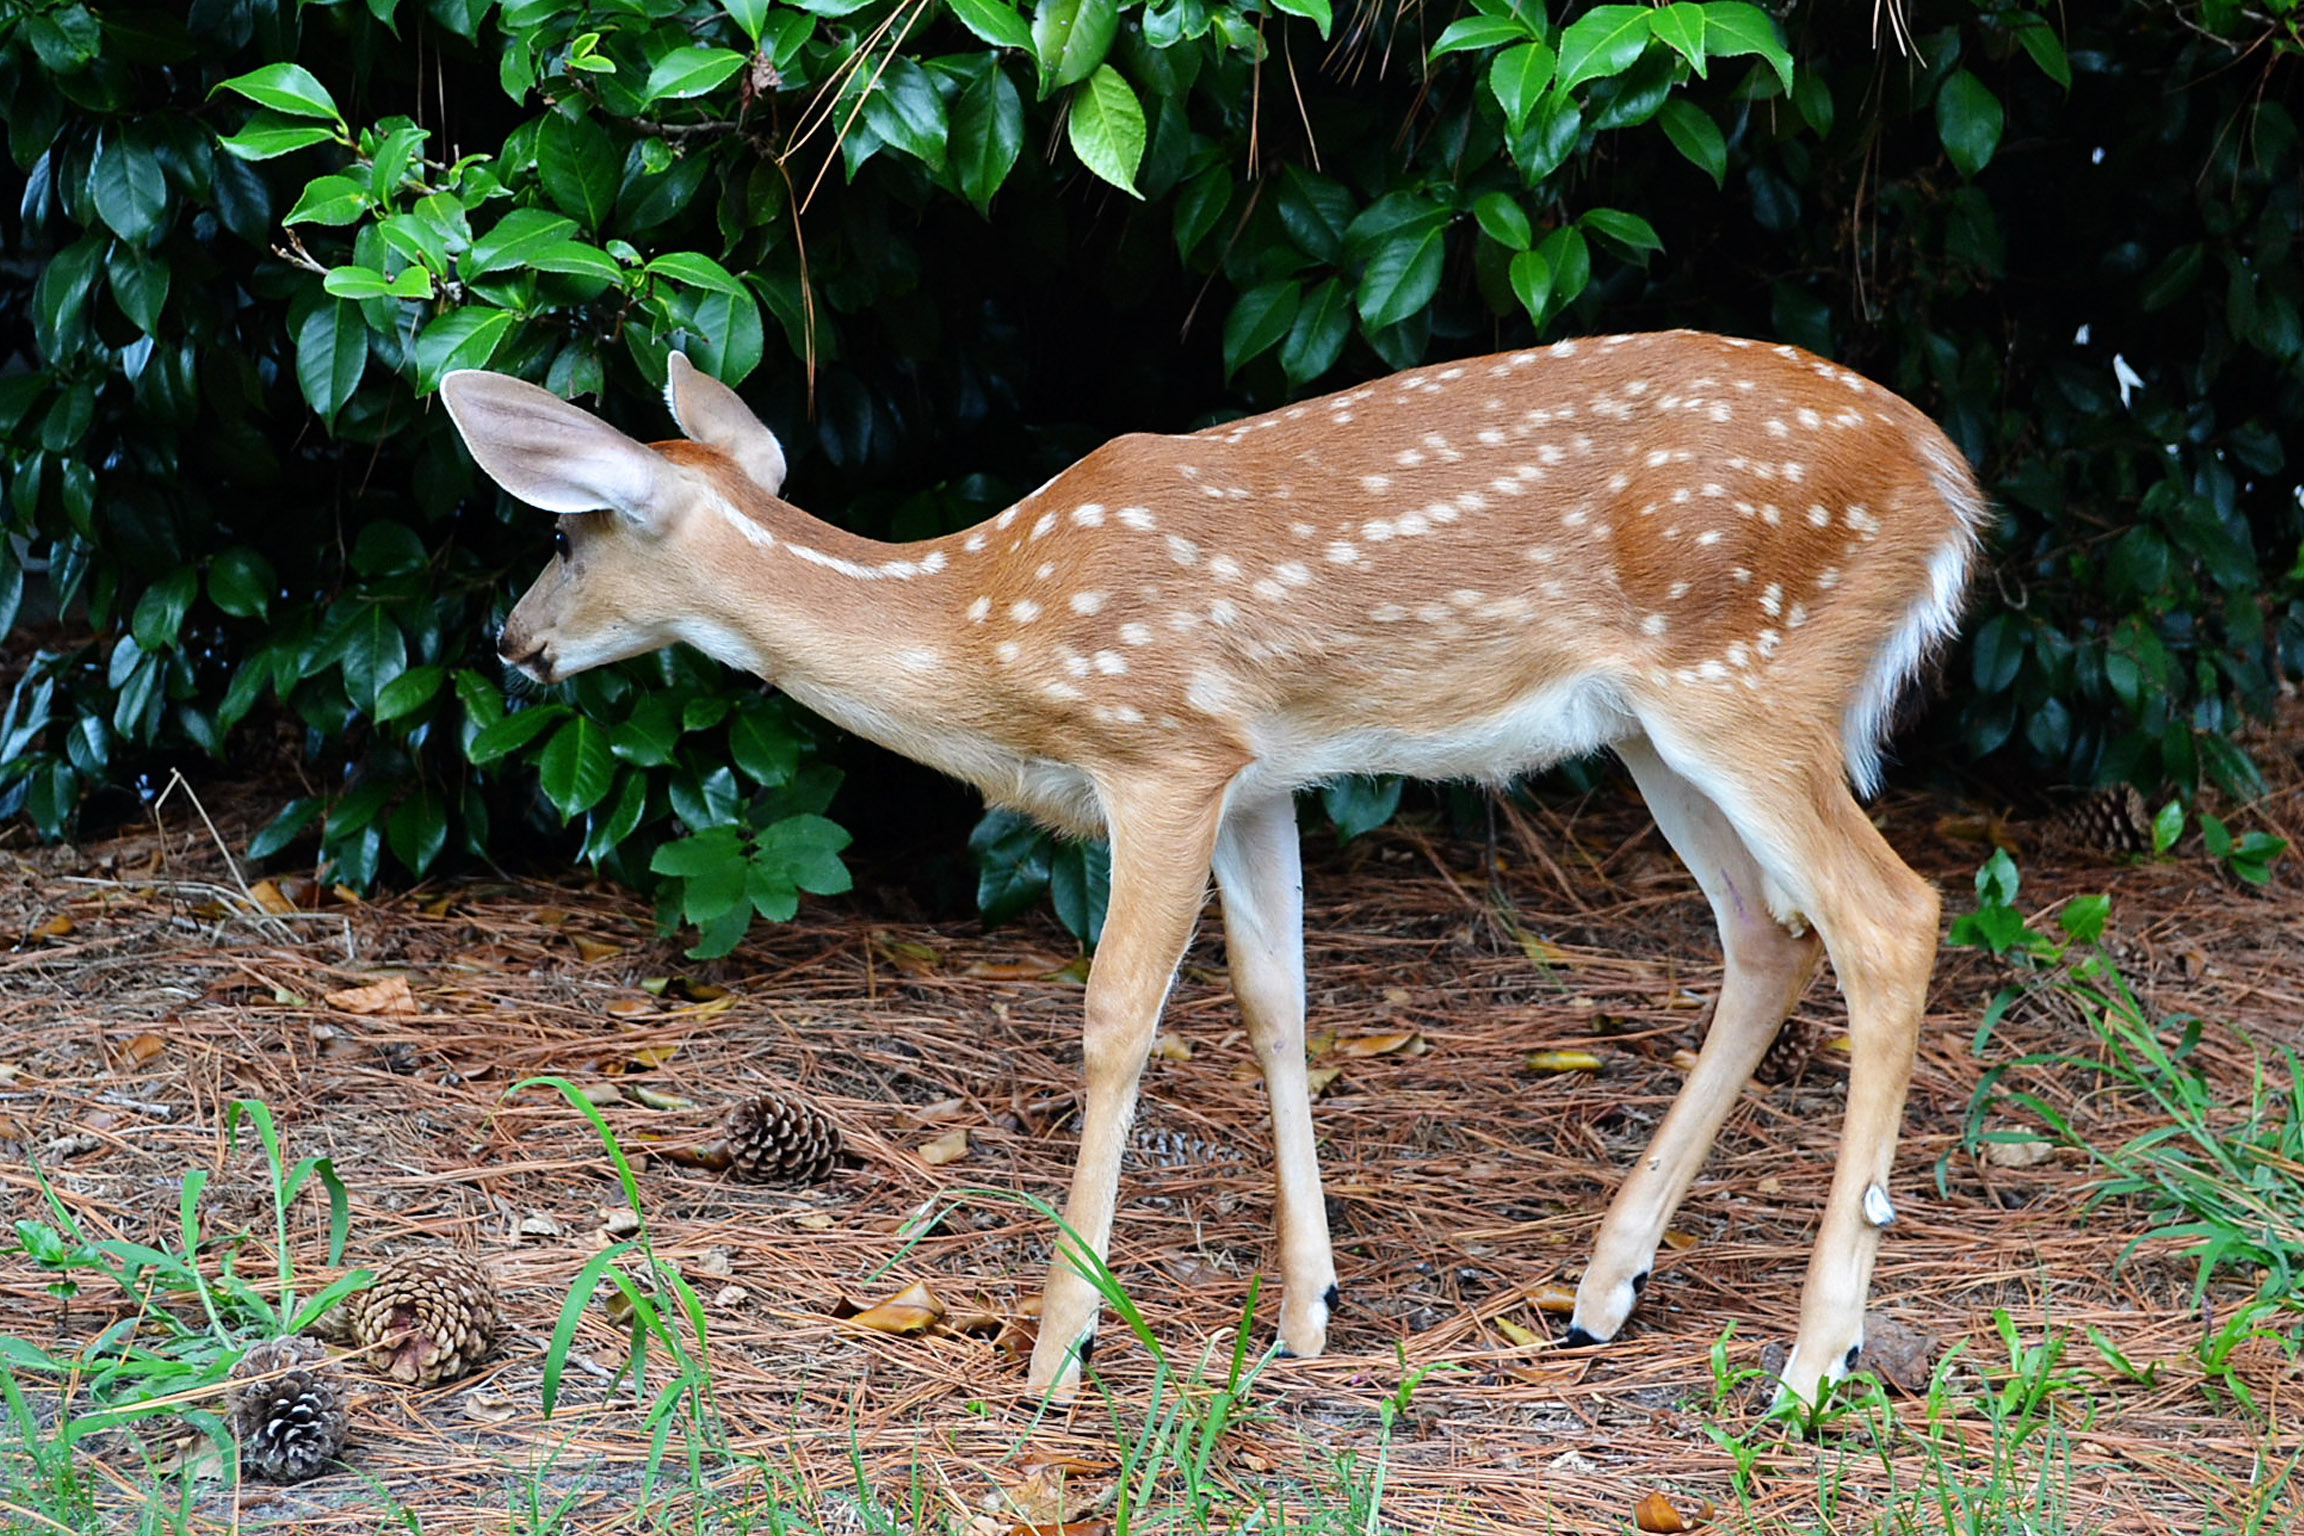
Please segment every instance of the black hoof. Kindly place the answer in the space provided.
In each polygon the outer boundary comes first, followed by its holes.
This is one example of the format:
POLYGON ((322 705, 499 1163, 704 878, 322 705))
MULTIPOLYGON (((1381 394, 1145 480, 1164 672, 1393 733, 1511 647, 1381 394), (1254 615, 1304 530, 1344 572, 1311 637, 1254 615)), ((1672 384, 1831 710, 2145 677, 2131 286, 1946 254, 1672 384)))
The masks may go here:
POLYGON ((1636 1297, 1641 1296, 1650 1280, 1650 1271, 1642 1271, 1634 1276, 1630 1283, 1636 1297))
POLYGON ((1848 1348, 1843 1361, 1843 1374, 1851 1374, 1856 1370, 1862 1349, 1863 1344, 1859 1343, 1848 1348))
POLYGON ((1340 1304, 1340 1291, 1337 1284, 1333 1283, 1323 1293, 1323 1303, 1332 1316, 1340 1304))
POLYGON ((1580 1326, 1572 1324, 1561 1338, 1561 1346, 1569 1348, 1581 1348, 1597 1346, 1609 1342, 1592 1335, 1580 1326))
POLYGON ((1086 1367, 1092 1358, 1097 1340, 1097 1335, 1092 1331, 1082 1337, 1077 1349, 1077 1360, 1080 1366, 1086 1367))

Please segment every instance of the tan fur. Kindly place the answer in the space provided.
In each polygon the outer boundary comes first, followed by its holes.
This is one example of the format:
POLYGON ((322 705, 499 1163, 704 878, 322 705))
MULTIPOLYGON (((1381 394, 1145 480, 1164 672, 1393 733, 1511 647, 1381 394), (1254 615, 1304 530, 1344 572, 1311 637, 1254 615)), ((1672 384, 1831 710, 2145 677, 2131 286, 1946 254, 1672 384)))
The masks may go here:
MULTIPOLYGON (((1861 1220, 1867 1187, 1885 1180, 1935 939, 1935 897, 1895 859, 1848 797, 1847 774, 1867 777, 1887 696, 1951 626, 1983 502, 1948 442, 1906 402, 1798 349, 1675 333, 1595 339, 1418 370, 1187 437, 1123 436, 976 529, 890 546, 835 530, 777 498, 782 452, 733 395, 675 359, 671 403, 711 443, 628 444, 530 387, 467 373, 446 390, 480 462, 516 493, 566 511, 594 484, 613 510, 568 516, 572 558, 546 569, 504 628, 502 654, 545 679, 681 639, 758 673, 832 719, 1069 831, 1113 839, 1113 904, 1087 998, 1089 1100, 1067 1224, 1096 1255, 1107 1248, 1122 1137, 1158 1011, 1214 866, 1224 889, 1236 988, 1268 1075, 1281 1160, 1283 1338, 1302 1353, 1322 1346, 1332 1277, 1302 1074, 1302 971, 1289 796, 1345 771, 1498 781, 1609 745, 1621 749, 1719 913, 1730 969, 1706 1062, 1604 1224, 1578 1305, 1577 1328, 1602 1339, 1621 1326, 1662 1231, 1735 1094, 1816 962, 1813 922, 1851 998, 1855 1059, 1848 1123, 1787 1386, 1811 1396, 1857 1341, 1877 1231, 1861 1220)), ((1094 1326, 1095 1295, 1061 1255, 1050 1282, 1034 1385, 1069 1386, 1072 1346, 1094 1326)))

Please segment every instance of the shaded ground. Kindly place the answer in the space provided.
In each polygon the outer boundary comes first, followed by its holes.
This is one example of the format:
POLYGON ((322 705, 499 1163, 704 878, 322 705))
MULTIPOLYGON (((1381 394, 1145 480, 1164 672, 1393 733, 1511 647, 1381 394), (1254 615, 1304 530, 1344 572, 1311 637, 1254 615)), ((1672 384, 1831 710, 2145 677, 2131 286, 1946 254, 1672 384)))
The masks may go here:
MULTIPOLYGON (((510 1085, 549 1072, 587 1087, 638 1164, 651 1231, 707 1299, 718 1400, 736 1439, 836 1505, 842 1488, 969 1522, 1037 1456, 1110 1457, 1114 1421, 1100 1402, 1033 1423, 1006 1324, 1037 1288, 1047 1232, 1007 1191, 1059 1200, 1074 1147, 1080 991, 1054 927, 895 924, 871 896, 815 904, 706 972, 684 961, 629 894, 586 884, 461 886, 259 921, 228 915, 236 881, 181 798, 164 822, 87 849, 0 854, 0 1018, 0 1202, 8 1221, 44 1214, 20 1150, 33 1151, 89 1233, 169 1243, 186 1170, 208 1169, 207 1227, 270 1230, 261 1163, 222 1134, 229 1100, 269 1102, 294 1157, 325 1153, 351 1188, 353 1263, 444 1241, 482 1255, 502 1281, 509 1335, 477 1377, 423 1393, 364 1378, 350 1473, 287 1490, 209 1484, 199 1520, 377 1529, 373 1481, 437 1531, 501 1527, 524 1482, 575 1494, 574 1529, 606 1530, 632 1508, 645 1441, 629 1393, 608 1390, 625 1335, 597 1306, 585 1313, 556 1417, 539 1418, 540 1360, 569 1286, 622 1203, 596 1135, 555 1093, 510 1085), (705 1140, 735 1097, 757 1086, 797 1088, 844 1125, 855 1165, 802 1192, 736 1185, 660 1151, 705 1140), (918 1278, 982 1326, 887 1337, 835 1319, 918 1278), (418 1013, 359 1014, 322 999, 398 975, 418 1013), (914 1149, 965 1127, 967 1156, 932 1167, 914 1149), (642 982, 669 975, 727 989, 655 995, 642 982), (898 1231, 926 1206, 943 1214, 924 1236, 898 1231)), ((1398 1530, 1623 1530, 1644 1493, 1734 1510, 1733 1459, 1704 1429, 1750 1430, 1755 1406, 1740 1396, 1712 1414, 1714 1344, 1738 1367, 1792 1333, 1804 1252, 1834 1145, 1846 1072, 1828 1047, 1796 1082, 1749 1091, 1682 1214, 1632 1331, 1606 1352, 1554 1355, 1545 1290, 1570 1285, 1609 1191, 1675 1092, 1719 973, 1706 910, 1627 793, 1610 791, 1502 826, 1493 901, 1482 847, 1391 827, 1343 850, 1307 843, 1315 1065, 1340 1068, 1317 1107, 1345 1301, 1326 1359, 1273 1363, 1215 1476, 1263 1489, 1350 1451, 1365 1484, 1403 1368, 1426 1368, 1384 1451, 1386 1521, 1398 1530), (1591 1050, 1602 1070, 1542 1075, 1523 1064, 1538 1049, 1591 1050)), ((1996 1307, 2033 1343, 2064 1332, 2075 1385, 2050 1400, 2072 1529, 2193 1530, 2304 1451, 2304 1374, 2276 1343, 2239 1360, 2259 1416, 2205 1391, 2193 1346, 2247 1290, 2221 1285, 2196 1309, 2190 1267, 2130 1246, 2142 1219, 2119 1205, 2084 1211, 2079 1154, 1995 1162, 1961 1151, 1979 1010, 2004 973, 1967 950, 1940 963, 1897 1172, 1899 1218, 1874 1283, 1877 1313, 2005 1375, 1996 1307), (2145 1386, 2104 1368, 2090 1329, 2159 1373, 2145 1386)), ((1261 1093, 1223 976, 1213 906, 1170 1005, 1122 1207, 1114 1266, 1178 1366, 1220 1354, 1271 1248, 1261 1093)), ((2295 1042, 2304 1013, 2304 930, 2292 857, 2262 894, 2230 881, 2191 846, 2178 863, 2117 867, 2065 846, 2024 849, 2026 911, 2065 893, 2111 891, 2113 950, 2155 1009, 2214 1020, 2199 1048, 2227 1104, 2245 1103, 2256 1042, 2295 1042)), ((1927 1481, 1915 1449, 1861 1459, 1758 1435, 1760 1482, 1737 1526, 1815 1526, 1821 1478, 1860 1510, 1927 1481)), ((1892 841, 1964 911, 1984 845, 1963 807, 1892 796, 1881 812, 1892 841)), ((123 1299, 92 1288, 64 1312, 29 1263, 0 1258, 0 1333, 63 1349, 96 1334, 123 1299)), ((2143 1107, 2074 1074, 2028 1082, 2105 1145, 2144 1129, 2143 1107)), ((2004 1021, 1987 1057, 2090 1047, 2076 1010, 2026 1004, 2004 1021)), ((1108 1323, 1100 1365, 1125 1425, 1141 1425, 1153 1370, 1108 1323)), ((2297 839, 2304 809, 2291 735, 2255 824, 2297 839)), ((324 1275, 325 1208, 308 1203, 293 1235, 299 1273, 324 1275)), ((1839 1001, 1822 982, 1800 1010, 1826 1040, 1838 1035, 1839 1001)), ((2267 1531, 2304 1518, 2294 1490, 2266 1498, 2267 1531)), ((1988 1460, 1992 1432, 1973 1416, 1946 1433, 1988 1460)), ((230 804, 210 806, 236 847, 249 829, 230 804)), ((238 1268, 270 1269, 261 1235, 238 1268)))

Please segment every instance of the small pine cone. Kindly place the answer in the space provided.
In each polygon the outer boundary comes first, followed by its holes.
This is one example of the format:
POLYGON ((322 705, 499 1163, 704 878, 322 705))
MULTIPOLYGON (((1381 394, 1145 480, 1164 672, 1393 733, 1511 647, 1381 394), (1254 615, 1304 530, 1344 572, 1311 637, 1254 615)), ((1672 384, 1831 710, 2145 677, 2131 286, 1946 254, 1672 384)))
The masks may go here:
POLYGON ((498 1308, 495 1284, 471 1258, 451 1251, 429 1251, 406 1256, 381 1265, 371 1286, 340 1303, 349 1310, 352 1336, 392 1378, 424 1387, 465 1374, 485 1356, 498 1330, 498 1308))
POLYGON ((341 1454, 348 1428, 345 1385, 339 1369, 311 1340, 290 1336, 259 1343, 249 1348, 231 1371, 227 1408, 244 1473, 270 1482, 289 1483, 305 1480, 326 1469, 341 1454))
POLYGON ((2102 856, 2123 857, 2146 853, 2152 848, 2152 816, 2142 794, 2131 783, 2104 787, 2059 810, 2049 822, 2053 836, 2102 856))
POLYGON ((1786 1019, 1753 1073, 1754 1081, 1771 1086, 1795 1082, 1803 1077, 1824 1044, 1825 1032, 1821 1023, 1813 1018, 1794 1016, 1786 1019))
POLYGON ((803 1099, 778 1093, 761 1093, 734 1106, 724 1125, 729 1175, 744 1181, 810 1183, 826 1178, 838 1165, 843 1146, 840 1130, 820 1109, 803 1099))
POLYGON ((1240 1154, 1234 1149, 1189 1136, 1177 1129, 1140 1123, 1132 1130, 1129 1151, 1133 1162, 1148 1168, 1175 1169, 1197 1166, 1207 1166, 1240 1161, 1240 1154))

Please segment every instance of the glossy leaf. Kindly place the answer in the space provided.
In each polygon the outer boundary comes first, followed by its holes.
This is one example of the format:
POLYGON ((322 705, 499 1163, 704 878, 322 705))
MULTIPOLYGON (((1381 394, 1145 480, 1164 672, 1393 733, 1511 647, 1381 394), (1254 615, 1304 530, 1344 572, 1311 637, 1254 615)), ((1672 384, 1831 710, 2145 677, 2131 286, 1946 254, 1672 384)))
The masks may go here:
POLYGON ((1041 0, 1031 26, 1033 48, 1040 67, 1040 93, 1043 99, 1057 91, 1087 80, 1103 64, 1118 28, 1118 0, 1041 0))
POLYGON ((1033 32, 1013 7, 1001 0, 945 0, 948 7, 959 21, 980 40, 993 46, 1028 51, 1033 49, 1033 32))
POLYGON ((89 172, 89 186, 99 218, 122 240, 135 244, 147 243, 160 232, 169 206, 165 173, 151 147, 122 129, 106 133, 99 141, 89 172))
POLYGON ((1651 10, 1639 5, 1599 5, 1582 15, 1563 30, 1558 47, 1557 76, 1561 90, 1567 91, 1594 79, 1621 74, 1637 61, 1651 38, 1651 10))
POLYGON ((417 337, 412 352, 417 370, 418 391, 428 393, 437 388, 442 377, 456 369, 484 367, 516 319, 510 312, 467 306, 431 322, 417 337))
POLYGON ((607 131, 588 116, 553 112, 544 116, 536 138, 537 173, 553 203, 593 232, 602 231, 614 207, 622 182, 623 158, 607 131))
POLYGON ((538 758, 539 784, 545 796, 565 821, 579 816, 604 799, 614 779, 615 761, 609 750, 607 732, 587 716, 578 715, 562 723, 538 758))
POLYGON ((219 138, 218 144, 237 158, 247 161, 269 160, 315 144, 331 142, 339 136, 333 127, 268 111, 258 111, 237 133, 219 138))
POLYGON ((1717 187, 1724 187, 1726 171, 1726 145, 1718 125, 1702 107, 1683 97, 1675 97, 1664 104, 1659 113, 1661 127, 1674 148, 1711 178, 1717 187))
POLYGON ((489 230, 473 239, 461 271, 466 279, 532 264, 538 253, 565 244, 577 229, 573 220, 535 208, 516 208, 506 213, 489 230))
POLYGON ((1374 330, 1392 325, 1425 308, 1439 289, 1443 254, 1444 220, 1434 219, 1400 229, 1369 257, 1354 300, 1364 325, 1374 330))
POLYGON ((1147 138, 1141 105, 1124 79, 1110 65, 1101 65, 1075 88, 1067 121, 1067 139, 1082 162, 1094 175, 1135 196, 1134 180, 1147 138))
POLYGON ((1937 95, 1936 118, 1939 136, 1947 154, 1963 178, 1973 178, 1992 160, 2004 125, 2004 111, 1998 99, 1984 83, 1969 71, 1959 70, 1946 80, 1937 95))
POLYGON ((1491 90, 1503 110, 1511 133, 1518 134, 1523 130, 1530 114, 1553 77, 1556 61, 1553 51, 1541 42, 1527 42, 1497 54, 1488 77, 1491 90))
POLYGON ((1239 296, 1224 323, 1222 340, 1226 374, 1228 378, 1248 362, 1274 346, 1291 332, 1301 300, 1301 286, 1295 280, 1283 280, 1253 288, 1239 296))
POLYGON ((1429 57, 1437 59, 1451 52, 1505 47, 1537 36, 1533 28, 1516 14, 1494 15, 1476 14, 1458 18, 1447 26, 1432 46, 1429 57))
POLYGON ((354 223, 372 206, 373 198, 364 183, 342 175, 327 175, 316 178, 307 185, 295 204, 283 219, 284 224, 311 223, 338 226, 354 223))
POLYGON ((221 82, 210 94, 229 91, 285 116, 342 120, 330 94, 308 70, 291 62, 273 63, 221 82))
POLYGON ((1350 335, 1353 308, 1348 287, 1340 277, 1331 277, 1302 297, 1280 353, 1281 367, 1292 385, 1301 386, 1324 375, 1336 363, 1350 335))
POLYGON ((949 160, 963 195, 984 212, 1016 162, 1022 146, 1024 122, 1021 96, 1003 71, 988 61, 962 90, 951 108, 949 160))
POLYGON ((1704 44, 1707 54, 1714 58, 1758 55, 1775 73, 1783 90, 1790 94, 1795 83, 1791 57, 1780 40, 1774 19, 1763 9, 1744 0, 1708 0, 1704 5, 1705 19, 1704 44))
POLYGON ((1313 21, 1323 42, 1329 40, 1333 21, 1330 0, 1273 0, 1274 7, 1283 12, 1299 16, 1313 21))
POLYGON ((273 564, 263 553, 244 545, 224 549, 211 561, 207 573, 208 598, 220 611, 237 618, 260 618, 266 616, 277 578, 273 564))
POLYGON ((690 46, 673 50, 656 61, 642 90, 643 105, 663 100, 693 98, 710 92, 744 65, 744 55, 730 49, 700 46, 690 46))
POLYGON ((315 306, 306 314, 296 333, 296 372, 300 390, 315 413, 331 423, 358 386, 368 357, 368 333, 356 305, 343 300, 333 300, 315 306))

